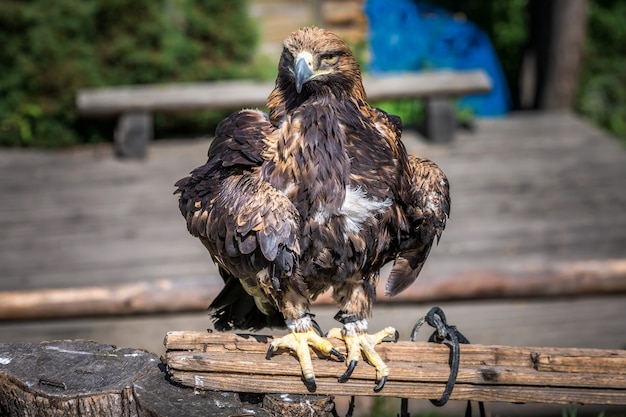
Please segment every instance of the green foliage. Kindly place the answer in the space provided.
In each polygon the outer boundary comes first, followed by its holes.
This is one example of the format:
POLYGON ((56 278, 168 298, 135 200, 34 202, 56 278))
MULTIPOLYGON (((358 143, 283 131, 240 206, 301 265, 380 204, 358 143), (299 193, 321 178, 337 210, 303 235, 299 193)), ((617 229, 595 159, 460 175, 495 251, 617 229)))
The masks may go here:
POLYGON ((626 52, 626 3, 619 0, 594 0, 590 2, 588 32, 577 103, 577 109, 583 114, 618 137, 625 146, 626 144, 626 62, 624 58, 626 52))
MULTIPOLYGON (((411 128, 422 127, 425 120, 425 102, 421 99, 400 99, 396 100, 386 100, 372 103, 372 105, 381 109, 390 114, 398 116, 401 118, 404 128, 411 128)), ((458 124, 462 126, 469 126, 474 120, 475 116, 472 108, 460 105, 458 99, 454 104, 455 117, 458 124)))
POLYGON ((372 403, 372 406, 369 412, 369 417, 393 417, 397 415, 398 410, 400 410, 400 400, 396 398, 382 397, 375 397, 372 403))
POLYGON ((562 409, 562 414, 561 412, 562 417, 577 417, 577 408, 572 406, 565 408, 562 409))
POLYGON ((424 104, 423 100, 415 99, 403 99, 401 100, 388 100, 372 103, 376 107, 380 108, 390 114, 398 116, 401 118, 404 127, 415 127, 421 124, 424 119, 424 104))
MULTIPOLYGON (((4 68, 0 81, 0 146, 19 146, 58 147, 99 140, 111 136, 111 121, 79 120, 73 110, 75 94, 79 88, 144 83, 196 81, 250 76, 249 64, 256 45, 256 26, 247 16, 246 0, 132 0, 58 0, 51 2, 44 0, 4 0, 0 17, 0 67, 4 68)), ((212 122, 216 117, 204 115, 197 120, 212 122)))

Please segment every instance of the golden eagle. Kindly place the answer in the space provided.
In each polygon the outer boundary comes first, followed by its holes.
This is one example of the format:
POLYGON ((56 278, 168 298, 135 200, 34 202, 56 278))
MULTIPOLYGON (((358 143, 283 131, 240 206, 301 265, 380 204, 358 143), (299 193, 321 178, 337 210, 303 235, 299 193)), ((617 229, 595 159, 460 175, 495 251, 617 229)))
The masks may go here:
POLYGON ((286 326, 291 333, 272 341, 267 357, 281 347, 296 351, 308 390, 316 390, 309 346, 330 357, 345 359, 328 341, 319 335, 309 312, 311 301, 330 288, 339 311, 335 317, 344 326, 330 331, 328 337, 340 337, 346 342, 348 368, 338 381, 347 381, 362 355, 376 368, 377 392, 384 386, 390 371, 372 347, 387 337, 398 337, 395 329, 389 327, 374 335, 367 333, 380 267, 389 262, 395 262, 385 287, 388 295, 396 295, 417 278, 435 240, 441 236, 450 208, 449 185, 444 173, 431 161, 408 155, 401 139, 401 119, 369 105, 362 83, 359 65, 347 45, 335 34, 319 28, 307 27, 293 33, 284 41, 275 87, 268 97, 269 115, 257 110, 242 110, 229 116, 220 123, 209 149, 207 162, 176 183, 180 210, 186 221, 189 232, 200 239, 219 268, 226 285, 210 306, 216 330, 225 330, 286 326))

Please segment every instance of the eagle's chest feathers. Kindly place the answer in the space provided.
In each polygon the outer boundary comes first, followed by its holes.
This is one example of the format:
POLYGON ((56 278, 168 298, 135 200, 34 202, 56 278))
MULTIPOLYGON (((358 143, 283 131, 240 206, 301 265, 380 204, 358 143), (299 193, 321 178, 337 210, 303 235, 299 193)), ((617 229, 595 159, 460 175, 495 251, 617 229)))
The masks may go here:
POLYGON ((279 130, 281 134, 275 145, 271 162, 265 172, 270 182, 293 202, 300 214, 302 246, 319 268, 333 268, 333 263, 345 263, 345 256, 352 256, 357 263, 362 263, 367 256, 367 247, 376 246, 376 230, 380 214, 392 204, 388 196, 373 196, 368 194, 364 184, 355 183, 354 178, 362 178, 361 173, 352 173, 351 152, 346 146, 345 125, 335 117, 337 113, 328 108, 315 107, 286 119, 279 130), (346 250, 346 245, 350 245, 350 250, 346 250))
POLYGON ((368 221, 376 221, 377 215, 383 212, 383 210, 391 205, 391 200, 388 198, 381 200, 370 197, 360 188, 354 188, 349 186, 346 191, 345 199, 341 208, 340 214, 343 219, 344 229, 346 233, 360 233, 362 224, 368 221))

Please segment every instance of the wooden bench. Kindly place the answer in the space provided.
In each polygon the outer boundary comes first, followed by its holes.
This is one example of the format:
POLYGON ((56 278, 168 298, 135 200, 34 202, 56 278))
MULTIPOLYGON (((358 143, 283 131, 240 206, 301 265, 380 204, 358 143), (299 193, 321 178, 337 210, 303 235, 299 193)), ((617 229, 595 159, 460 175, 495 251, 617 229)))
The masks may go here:
MULTIPOLYGON (((216 109, 263 108, 266 104, 267 97, 274 86, 273 82, 259 82, 241 80, 198 83, 127 86, 86 89, 79 91, 76 98, 76 107, 79 115, 93 117, 119 115, 114 137, 115 148, 118 156, 139 157, 144 155, 146 145, 153 137, 153 123, 152 116, 153 112, 195 111, 205 109, 216 109)), ((440 71, 429 73, 391 75, 363 78, 369 101, 377 101, 391 99, 422 98, 426 99, 426 112, 425 131, 428 138, 435 142, 448 142, 454 137, 455 119, 451 98, 463 95, 485 93, 491 90, 491 83, 486 73, 480 70, 468 71, 440 71)))

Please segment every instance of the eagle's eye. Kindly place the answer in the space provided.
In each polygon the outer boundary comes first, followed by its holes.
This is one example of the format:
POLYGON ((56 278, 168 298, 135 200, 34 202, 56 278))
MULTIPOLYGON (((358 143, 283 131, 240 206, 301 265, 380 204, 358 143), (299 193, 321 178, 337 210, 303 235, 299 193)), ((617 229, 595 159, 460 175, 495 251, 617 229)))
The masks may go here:
POLYGON ((320 67, 324 68, 325 67, 329 67, 334 65, 337 63, 339 59, 339 55, 335 54, 325 54, 320 57, 320 67))

